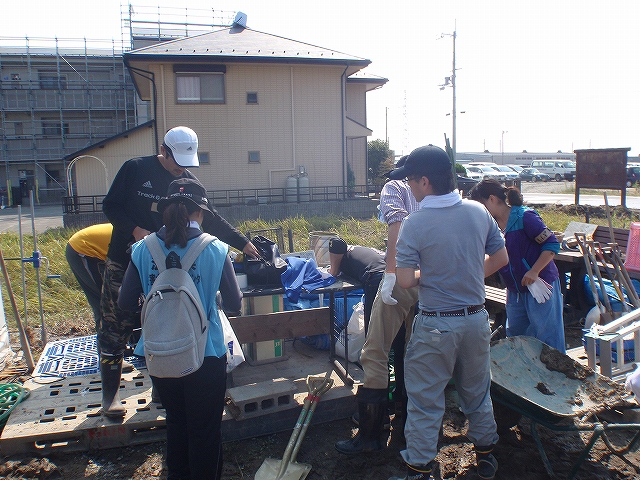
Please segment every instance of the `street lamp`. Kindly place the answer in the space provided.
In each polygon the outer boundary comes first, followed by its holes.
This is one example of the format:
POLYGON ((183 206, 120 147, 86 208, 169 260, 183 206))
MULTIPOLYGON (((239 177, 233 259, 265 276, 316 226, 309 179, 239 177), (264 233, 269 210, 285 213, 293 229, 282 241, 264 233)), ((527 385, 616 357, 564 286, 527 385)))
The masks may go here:
POLYGON ((501 152, 502 160, 501 162, 504 166, 504 134, 509 132, 508 131, 502 131, 501 146, 501 152))

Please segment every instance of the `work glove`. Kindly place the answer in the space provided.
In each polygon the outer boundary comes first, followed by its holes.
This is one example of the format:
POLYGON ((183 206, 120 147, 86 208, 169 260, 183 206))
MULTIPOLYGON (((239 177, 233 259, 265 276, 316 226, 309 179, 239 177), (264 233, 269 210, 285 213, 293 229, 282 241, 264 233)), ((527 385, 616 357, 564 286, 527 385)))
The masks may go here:
POLYGON ((396 273, 385 273, 383 278, 383 282, 381 290, 381 294, 382 300, 385 304, 390 305, 394 305, 398 303, 396 299, 392 297, 392 293, 396 282, 396 273))
POLYGON ((538 277, 534 283, 527 285, 528 288, 532 295, 538 303, 544 303, 551 297, 552 293, 552 286, 539 277, 538 277))

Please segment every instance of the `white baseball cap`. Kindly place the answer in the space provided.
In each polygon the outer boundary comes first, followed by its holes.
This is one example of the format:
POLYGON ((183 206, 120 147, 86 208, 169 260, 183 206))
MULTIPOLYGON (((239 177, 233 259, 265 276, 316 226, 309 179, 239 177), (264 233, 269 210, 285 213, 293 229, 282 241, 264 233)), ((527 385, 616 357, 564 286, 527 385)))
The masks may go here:
POLYGON ((190 128, 182 126, 171 128, 165 135, 164 140, 164 145, 170 149, 170 153, 177 164, 181 167, 199 167, 198 154, 197 156, 198 144, 197 134, 190 128))

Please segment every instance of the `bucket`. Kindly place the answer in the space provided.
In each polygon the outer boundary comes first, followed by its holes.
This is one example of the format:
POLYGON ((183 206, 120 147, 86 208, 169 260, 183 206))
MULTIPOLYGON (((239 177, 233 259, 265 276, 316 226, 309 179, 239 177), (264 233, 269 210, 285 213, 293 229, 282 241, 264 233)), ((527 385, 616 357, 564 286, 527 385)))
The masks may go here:
POLYGON ((627 245, 625 265, 626 269, 633 271, 640 272, 640 222, 632 222, 630 225, 629 236, 627 245))
POLYGON ((309 233, 309 243, 310 249, 314 251, 317 266, 324 267, 330 265, 329 248, 329 239, 338 237, 338 234, 333 232, 313 231, 309 233))

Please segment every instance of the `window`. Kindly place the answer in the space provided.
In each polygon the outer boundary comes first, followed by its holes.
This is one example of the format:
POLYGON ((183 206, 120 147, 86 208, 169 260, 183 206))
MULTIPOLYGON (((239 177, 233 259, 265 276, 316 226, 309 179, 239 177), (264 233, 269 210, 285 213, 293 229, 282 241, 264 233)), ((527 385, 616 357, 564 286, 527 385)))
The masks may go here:
POLYGON ((60 120, 46 119, 42 119, 42 129, 43 135, 50 136, 60 136, 69 134, 69 124, 67 123, 61 124, 60 120))
POLYGON ((50 73, 44 73, 40 72, 39 75, 40 89, 66 89, 67 87, 66 82, 67 80, 65 75, 58 75, 52 72, 50 73))
POLYGON ((207 152, 198 152, 198 157, 199 163, 200 165, 205 164, 210 164, 209 153, 207 152))
POLYGON ((248 154, 248 159, 249 163, 260 163, 260 152, 258 151, 249 151, 248 154))
POLYGON ((177 103, 225 103, 224 73, 200 73, 196 74, 184 73, 176 74, 177 103))
POLYGON ((14 134, 17 135, 23 135, 24 133, 23 123, 21 122, 15 122, 14 125, 14 134))
POLYGON ((247 92, 247 96, 246 103, 249 104, 258 104, 258 96, 257 92, 247 92))
POLYGON ((60 171, 58 170, 53 170, 45 169, 46 177, 46 186, 50 188, 50 187, 54 187, 59 184, 60 178, 60 171))

